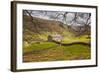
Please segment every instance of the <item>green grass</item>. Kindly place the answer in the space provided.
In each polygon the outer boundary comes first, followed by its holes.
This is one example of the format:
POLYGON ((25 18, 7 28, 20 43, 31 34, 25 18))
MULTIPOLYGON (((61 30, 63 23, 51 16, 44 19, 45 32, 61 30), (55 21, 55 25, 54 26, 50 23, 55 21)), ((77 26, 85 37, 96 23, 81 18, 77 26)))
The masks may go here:
POLYGON ((36 50, 48 49, 48 48, 56 45, 58 45, 52 42, 41 42, 39 43, 33 43, 30 45, 26 47, 23 47, 23 51, 24 53, 29 52, 36 50))
MULTIPOLYGON (((34 41, 31 41, 33 42, 28 44, 30 45, 27 46, 23 45, 23 62, 34 62, 49 61, 54 61, 69 60, 77 60, 90 59, 91 57, 91 50, 89 46, 85 45, 74 44, 69 46, 61 46, 55 43, 51 42, 45 42, 39 41, 41 42, 37 41, 38 42, 34 41), (27 53, 29 54, 26 54, 27 53)), ((87 38, 87 35, 82 36, 78 37, 74 37, 70 35, 72 34, 68 33, 64 33, 64 34, 63 38, 62 43, 69 44, 67 43, 80 42, 88 43, 90 42, 90 38, 87 38)), ((36 38, 43 39, 45 41, 47 41, 47 36, 51 33, 47 32, 41 32, 44 34, 38 34, 31 37, 36 38)))
POLYGON ((89 46, 74 44, 76 45, 64 46, 60 46, 58 45, 57 47, 53 47, 48 49, 48 48, 49 47, 54 46, 57 44, 50 42, 43 42, 40 44, 38 44, 34 43, 36 44, 31 44, 29 47, 25 48, 24 49, 24 53, 29 52, 36 50, 38 50, 38 51, 34 53, 35 52, 28 54, 23 54, 23 58, 24 62, 33 62, 48 61, 52 61, 67 60, 75 60, 90 59, 91 58, 91 54, 90 56, 91 50, 89 46), (43 49, 46 48, 47 48, 47 49, 43 49))
POLYGON ((80 45, 76 44, 78 45, 73 45, 66 47, 62 48, 64 49, 64 54, 68 57, 66 58, 72 59, 76 59, 74 58, 79 59, 77 58, 82 59, 80 58, 86 59, 90 58, 90 47, 88 46, 80 45))
POLYGON ((64 37, 62 41, 62 43, 69 43, 76 42, 80 42, 89 43, 90 41, 91 40, 87 38, 87 35, 83 35, 85 36, 77 37, 64 37))
POLYGON ((26 16, 24 16, 24 22, 23 39, 23 61, 26 62, 35 62, 46 61, 50 61, 67 60, 73 60, 90 59, 91 57, 91 50, 89 46, 76 44, 68 46, 61 46, 56 44, 52 42, 44 42, 42 41, 47 41, 48 37, 48 35, 55 35, 57 33, 61 35, 63 37, 62 42, 62 43, 67 44, 75 42, 81 42, 88 43, 90 42, 90 38, 87 38, 87 34, 86 36, 85 34, 77 37, 75 37, 75 33, 74 33, 68 30, 70 29, 65 25, 63 26, 66 28, 63 28, 57 24, 61 24, 61 25, 63 24, 58 22, 46 20, 33 17, 34 21, 33 21, 35 25, 37 23, 38 28, 38 32, 33 30, 34 29, 35 29, 34 25, 31 25, 30 20, 30 18, 26 16))

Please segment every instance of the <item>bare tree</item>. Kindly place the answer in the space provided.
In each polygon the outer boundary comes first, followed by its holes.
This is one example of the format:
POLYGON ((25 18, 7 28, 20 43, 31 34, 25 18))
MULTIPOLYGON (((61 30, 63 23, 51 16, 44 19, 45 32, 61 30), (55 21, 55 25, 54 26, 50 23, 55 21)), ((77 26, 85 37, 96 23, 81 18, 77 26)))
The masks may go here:
MULTIPOLYGON (((70 32, 74 32, 75 33, 75 37, 76 35, 77 37, 81 35, 85 32, 87 31, 88 32, 90 31, 90 27, 91 21, 89 23, 89 21, 91 18, 91 14, 90 13, 83 13, 73 12, 74 15, 72 20, 70 22, 70 26, 69 24, 68 28, 70 32), (79 20, 79 18, 83 18, 85 14, 86 14, 88 15, 84 18, 84 22, 82 23, 82 21, 79 20), (81 23, 80 25, 77 24, 81 23)), ((66 12, 63 14, 59 14, 58 13, 57 18, 60 16, 62 16, 65 23, 68 24, 67 20, 66 16, 67 18, 68 13, 69 13, 71 12, 66 12)), ((89 33, 87 34, 90 35, 89 33)))
POLYGON ((40 33, 38 31, 38 27, 36 23, 35 24, 32 14, 33 16, 33 11, 31 10, 24 10, 24 14, 29 16, 30 17, 30 21, 34 26, 34 31, 38 33, 40 33))
POLYGON ((91 19, 91 14, 90 13, 86 13, 74 12, 68 12, 60 11, 62 12, 52 11, 41 11, 37 10, 39 11, 30 10, 26 10, 25 9, 24 14, 30 16, 30 19, 35 28, 35 29, 38 33, 38 28, 39 28, 37 24, 35 23, 34 22, 33 15, 38 15, 36 16, 40 15, 44 17, 46 16, 47 17, 50 19, 57 20, 55 21, 60 21, 65 24, 69 26, 68 27, 68 28, 70 32, 74 32, 75 34, 75 36, 79 36, 83 34, 83 33, 87 31, 87 33, 90 29, 91 19), (68 17, 69 14, 74 14, 72 16, 72 20, 71 18, 70 23, 68 22, 68 18, 71 16, 68 17), (71 24, 69 25, 67 24, 71 24), (81 21, 82 20, 84 21, 81 21), (81 25, 78 25, 79 24, 81 25))

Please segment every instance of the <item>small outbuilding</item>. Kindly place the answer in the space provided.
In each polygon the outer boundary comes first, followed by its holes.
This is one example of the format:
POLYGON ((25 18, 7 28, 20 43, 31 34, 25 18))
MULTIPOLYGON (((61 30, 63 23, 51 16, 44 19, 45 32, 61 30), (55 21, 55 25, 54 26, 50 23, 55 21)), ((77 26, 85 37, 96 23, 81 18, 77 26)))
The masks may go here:
POLYGON ((48 41, 50 42, 54 41, 61 42, 62 40, 62 36, 60 34, 56 34, 54 35, 48 35, 48 41))

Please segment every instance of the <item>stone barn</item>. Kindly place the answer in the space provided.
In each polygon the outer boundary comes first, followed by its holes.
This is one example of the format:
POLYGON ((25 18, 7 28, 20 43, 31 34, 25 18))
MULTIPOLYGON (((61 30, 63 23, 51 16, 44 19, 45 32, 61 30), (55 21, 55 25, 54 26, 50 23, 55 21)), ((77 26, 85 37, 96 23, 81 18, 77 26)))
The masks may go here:
POLYGON ((62 36, 58 34, 54 35, 49 35, 48 38, 49 43, 50 42, 54 41, 61 42, 62 40, 62 36))

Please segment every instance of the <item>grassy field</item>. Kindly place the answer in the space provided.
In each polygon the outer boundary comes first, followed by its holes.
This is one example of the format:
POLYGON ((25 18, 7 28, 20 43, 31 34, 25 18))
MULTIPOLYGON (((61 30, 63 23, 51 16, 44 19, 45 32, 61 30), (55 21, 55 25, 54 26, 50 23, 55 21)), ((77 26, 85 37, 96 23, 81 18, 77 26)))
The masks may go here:
MULTIPOLYGON (((53 61, 70 60, 77 60, 90 59, 91 57, 91 50, 90 46, 91 38, 89 33, 91 33, 90 31, 91 27, 89 26, 88 25, 88 30, 83 32, 79 35, 79 31, 78 29, 76 33, 73 29, 74 28, 70 28, 71 26, 66 23, 66 24, 62 22, 54 20, 50 20, 42 18, 32 16, 34 17, 30 20, 30 16, 29 15, 27 16, 28 15, 23 15, 23 62, 34 62, 49 61, 53 61), (62 38, 61 39, 60 43, 53 40, 53 42, 48 42, 48 36, 53 35, 57 35, 55 34, 61 35, 62 38), (85 43, 85 45, 81 44, 84 43, 85 43), (68 45, 69 44, 71 45, 68 45)), ((84 28, 83 26, 82 28, 84 28)))
POLYGON ((41 50, 48 49, 50 47, 58 45, 52 42, 41 42, 39 43, 32 43, 32 44, 28 46, 23 48, 23 53, 27 53, 28 52, 41 50))
POLYGON ((84 36, 76 37, 64 37, 62 41, 62 43, 69 43, 76 42, 80 42, 89 43, 90 41, 89 37, 88 39, 87 36, 87 35, 82 35, 84 36))
POLYGON ((32 43, 32 44, 28 46, 23 48, 23 62, 33 62, 48 61, 53 61, 68 60, 75 60, 90 59, 91 57, 91 50, 89 46, 81 45, 77 44, 68 46, 61 46, 52 42, 43 42, 39 43, 32 43))

